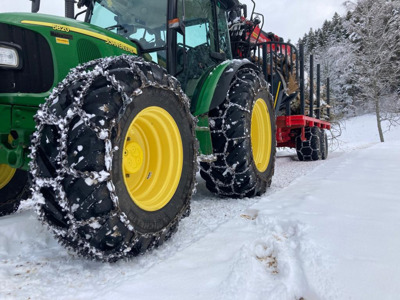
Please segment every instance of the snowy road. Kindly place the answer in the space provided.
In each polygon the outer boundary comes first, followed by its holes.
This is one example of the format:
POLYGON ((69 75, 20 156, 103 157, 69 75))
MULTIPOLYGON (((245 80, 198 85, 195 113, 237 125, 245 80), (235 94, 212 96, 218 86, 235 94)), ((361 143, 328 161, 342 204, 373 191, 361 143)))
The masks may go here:
POLYGON ((179 230, 172 239, 159 249, 135 259, 109 264, 87 261, 73 256, 56 243, 50 234, 39 223, 28 206, 17 214, 0 219, 0 299, 165 299, 318 299, 396 299, 400 293, 400 239, 400 197, 398 193, 400 182, 398 171, 400 167, 400 132, 399 128, 389 134, 388 143, 375 145, 376 135, 368 134, 368 127, 373 128, 374 119, 370 116, 355 119, 348 123, 341 150, 331 153, 329 160, 310 163, 299 162, 288 156, 278 157, 273 186, 264 197, 248 200, 217 199, 205 190, 204 183, 200 182, 192 204, 192 215, 181 222, 179 230), (361 129, 365 134, 360 136, 361 129))

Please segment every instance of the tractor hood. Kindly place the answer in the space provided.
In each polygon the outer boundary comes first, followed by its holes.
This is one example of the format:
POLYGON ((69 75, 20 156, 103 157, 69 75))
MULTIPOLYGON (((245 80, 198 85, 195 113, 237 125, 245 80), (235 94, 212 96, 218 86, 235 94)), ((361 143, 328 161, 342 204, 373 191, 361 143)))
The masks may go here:
POLYGON ((67 18, 43 14, 21 13, 0 13, 0 23, 3 23, 20 27, 38 32, 44 35, 50 35, 57 41, 57 37, 59 42, 67 42, 68 38, 75 34, 96 39, 131 54, 138 54, 137 46, 127 39, 108 30, 83 22, 67 18))
POLYGON ((53 88, 66 77, 71 68, 99 58, 117 56, 124 54, 139 55, 138 47, 129 40, 122 36, 91 24, 61 17, 42 14, 24 13, 0 13, 0 47, 14 53, 19 66, 7 65, 0 66, 0 104, 36 106, 43 102, 53 88))

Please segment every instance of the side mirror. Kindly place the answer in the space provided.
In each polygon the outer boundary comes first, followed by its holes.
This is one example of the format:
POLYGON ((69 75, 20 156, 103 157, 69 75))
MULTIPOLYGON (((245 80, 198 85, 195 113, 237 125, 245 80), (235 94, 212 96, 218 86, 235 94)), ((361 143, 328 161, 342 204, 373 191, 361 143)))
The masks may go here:
POLYGON ((91 3, 91 0, 79 0, 77 5, 78 7, 79 8, 80 8, 84 6, 89 7, 91 3))
POLYGON ((32 1, 32 5, 31 10, 32 13, 37 13, 39 11, 40 7, 40 0, 29 0, 32 1))
POLYGON ((247 5, 245 4, 243 4, 241 8, 243 9, 243 15, 246 20, 247 18, 247 5))
POLYGON ((176 31, 184 36, 185 34, 185 25, 183 21, 178 18, 174 18, 176 19, 169 20, 168 23, 168 27, 171 29, 176 30, 176 31))

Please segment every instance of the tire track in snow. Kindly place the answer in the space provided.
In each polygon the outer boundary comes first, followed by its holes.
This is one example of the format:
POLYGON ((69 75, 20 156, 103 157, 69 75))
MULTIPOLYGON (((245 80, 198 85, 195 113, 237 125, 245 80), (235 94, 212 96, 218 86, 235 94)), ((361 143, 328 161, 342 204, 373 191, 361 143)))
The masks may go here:
MULTIPOLYGON (((291 156, 277 158, 276 171, 271 187, 264 196, 251 199, 223 199, 216 197, 206 190, 204 183, 198 175, 197 193, 192 200, 192 212, 190 216, 182 221, 176 234, 160 248, 127 262, 123 261, 112 265, 88 261, 71 255, 62 247, 56 244, 50 233, 46 231, 32 215, 32 213, 27 211, 8 217, 8 232, 12 233, 8 235, 0 234, 0 240, 7 239, 7 243, 0 246, 2 272, 0 276, 2 284, 0 295, 14 298, 35 296, 43 299, 55 297, 60 298, 68 298, 71 294, 71 290, 83 295, 101 295, 105 292, 113 289, 115 284, 126 282, 138 278, 162 262, 170 259, 180 252, 197 242, 233 218, 238 216, 249 207, 261 200, 268 201, 268 197, 288 185, 299 177, 303 176, 324 163, 323 161, 309 162, 300 162, 291 156), (30 228, 27 235, 12 234, 25 230, 30 228)), ((25 205, 25 211, 30 206, 25 205)), ((0 225, 5 221, 0 219, 0 225)))

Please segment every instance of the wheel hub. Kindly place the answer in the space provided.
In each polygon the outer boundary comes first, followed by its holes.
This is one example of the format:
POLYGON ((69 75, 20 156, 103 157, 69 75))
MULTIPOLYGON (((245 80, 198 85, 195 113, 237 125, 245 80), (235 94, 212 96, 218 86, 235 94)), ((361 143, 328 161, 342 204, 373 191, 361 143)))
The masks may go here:
POLYGON ((124 153, 124 167, 127 172, 126 175, 134 174, 138 172, 141 168, 143 164, 144 158, 144 156, 143 151, 139 144, 135 142, 130 142, 126 147, 124 153))
POLYGON ((132 121, 125 136, 122 159, 123 175, 125 186, 133 202, 142 209, 146 211, 156 211, 161 209, 168 204, 178 188, 182 172, 183 164, 183 148, 182 141, 179 129, 174 119, 167 111, 160 107, 152 106, 142 110, 132 121))
POLYGON ((271 155, 272 143, 272 139, 276 137, 272 137, 272 132, 270 116, 266 102, 260 98, 255 102, 253 109, 251 119, 251 142, 252 148, 253 158, 255 165, 259 172, 264 172, 268 167, 271 155))

